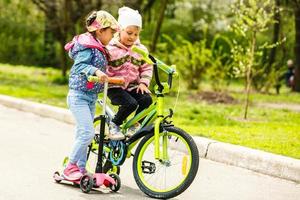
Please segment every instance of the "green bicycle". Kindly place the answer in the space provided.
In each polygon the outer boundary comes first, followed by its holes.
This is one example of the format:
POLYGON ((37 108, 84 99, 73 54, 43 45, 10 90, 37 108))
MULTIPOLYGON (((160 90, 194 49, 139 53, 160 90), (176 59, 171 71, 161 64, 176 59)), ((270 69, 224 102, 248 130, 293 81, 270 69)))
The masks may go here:
MULTIPOLYGON (((135 180, 139 188, 150 197, 162 199, 175 197, 185 191, 192 183, 198 171, 199 159, 199 155, 197 147, 192 137, 182 129, 174 126, 170 120, 173 114, 172 109, 169 109, 169 114, 164 115, 164 98, 172 86, 172 79, 176 74, 175 68, 166 64, 140 49, 133 47, 132 50, 139 53, 146 62, 153 65, 155 81, 156 81, 155 91, 156 99, 151 106, 130 119, 121 126, 124 133, 132 126, 142 119, 144 119, 139 130, 132 137, 119 141, 104 139, 102 159, 103 169, 104 173, 112 173, 119 174, 121 166, 128 157, 133 156, 133 171, 135 180), (158 68, 168 74, 168 82, 161 82, 159 75, 158 68), (134 153, 132 153, 133 149, 138 144, 134 153)), ((98 154, 99 134, 96 134, 94 139, 88 149, 88 159, 91 153, 98 154)), ((101 100, 97 101, 105 109, 106 117, 106 122, 108 125, 114 115, 112 109, 101 100)), ((95 130, 99 131, 101 116, 99 116, 94 119, 95 130)), ((89 81, 98 81, 98 77, 90 77, 89 81)))

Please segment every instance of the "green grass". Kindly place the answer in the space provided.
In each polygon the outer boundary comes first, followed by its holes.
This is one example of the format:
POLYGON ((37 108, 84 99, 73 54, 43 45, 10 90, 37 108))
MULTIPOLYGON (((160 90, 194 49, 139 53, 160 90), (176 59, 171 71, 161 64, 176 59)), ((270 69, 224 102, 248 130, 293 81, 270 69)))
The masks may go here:
MULTIPOLYGON (((261 103, 265 102, 272 103, 279 103, 296 104, 300 104, 300 94, 291 92, 289 88, 284 87, 280 90, 280 94, 279 95, 275 94, 275 91, 271 91, 274 92, 270 94, 252 93, 250 100, 256 103, 261 103)), ((234 98, 242 100, 243 98, 244 100, 244 94, 240 92, 233 92, 231 93, 234 98)))
MULTIPOLYGON (((173 119, 175 124, 193 135, 197 135, 228 143, 236 144, 300 159, 300 112, 284 109, 275 109, 260 107, 256 107, 256 103, 273 103, 296 104, 300 106, 300 94, 294 93, 290 93, 287 88, 283 88, 280 95, 271 95, 255 93, 251 94, 251 105, 249 111, 248 120, 243 120, 244 105, 243 104, 244 95, 242 93, 242 85, 236 85, 229 88, 233 97, 239 101, 235 104, 210 104, 195 98, 191 98, 191 94, 195 94, 197 92, 182 90, 178 101, 173 119)), ((54 82, 60 75, 60 71, 49 68, 42 68, 19 66, 0 64, 0 93, 48 104, 66 108, 65 98, 68 90, 67 85, 59 85, 54 82)), ((166 98, 166 107, 173 108, 176 98, 173 96, 166 98)))
POLYGON ((63 85, 55 84, 55 80, 60 76, 60 71, 49 68, 26 67, 24 66, 15 66, 4 64, 0 64, 0 93, 2 94, 9 95, 48 104, 62 107, 66 107, 65 97, 68 89, 67 85, 63 85))
POLYGON ((249 147, 292 157, 300 159, 300 113, 288 110, 281 110, 265 108, 250 107, 249 117, 248 120, 243 120, 243 106, 239 105, 213 105, 202 103, 198 104, 182 102, 178 106, 178 111, 174 117, 175 124, 193 134, 202 136, 220 141, 249 147))

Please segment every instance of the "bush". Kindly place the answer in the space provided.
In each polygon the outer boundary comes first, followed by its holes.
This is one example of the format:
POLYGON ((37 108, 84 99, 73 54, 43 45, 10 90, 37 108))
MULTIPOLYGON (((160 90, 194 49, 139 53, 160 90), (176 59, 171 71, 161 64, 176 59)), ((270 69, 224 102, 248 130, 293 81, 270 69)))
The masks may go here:
POLYGON ((231 70, 231 65, 232 61, 231 54, 232 45, 230 41, 226 36, 216 35, 213 40, 211 47, 212 55, 212 59, 211 63, 212 65, 209 70, 209 76, 211 79, 211 83, 214 90, 218 91, 222 91, 227 84, 225 84, 229 79, 230 78, 231 70))

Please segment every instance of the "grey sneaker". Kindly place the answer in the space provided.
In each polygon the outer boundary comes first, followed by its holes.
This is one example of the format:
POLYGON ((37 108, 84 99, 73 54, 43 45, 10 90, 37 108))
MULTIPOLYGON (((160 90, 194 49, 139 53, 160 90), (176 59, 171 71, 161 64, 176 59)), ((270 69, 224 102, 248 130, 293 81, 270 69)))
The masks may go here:
POLYGON ((132 137, 140 128, 140 124, 138 123, 134 124, 133 126, 129 127, 126 133, 127 138, 128 137, 132 137))
POLYGON ((122 133, 119 126, 118 127, 115 123, 111 122, 109 126, 109 135, 108 135, 111 140, 121 140, 125 139, 125 137, 122 133))

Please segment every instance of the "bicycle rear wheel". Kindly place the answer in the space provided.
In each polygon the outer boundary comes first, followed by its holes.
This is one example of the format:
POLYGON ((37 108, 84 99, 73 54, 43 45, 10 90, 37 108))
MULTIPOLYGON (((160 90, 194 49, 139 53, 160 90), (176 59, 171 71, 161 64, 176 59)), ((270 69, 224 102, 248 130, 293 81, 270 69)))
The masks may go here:
POLYGON ((139 144, 136 150, 133 162, 133 171, 135 180, 139 188, 150 197, 163 199, 175 197, 185 191, 193 181, 198 171, 199 159, 199 155, 197 147, 191 136, 181 129, 174 127, 165 127, 163 132, 161 132, 160 143, 160 149, 162 152, 162 141, 164 137, 167 142, 167 150, 168 158, 164 160, 158 160, 154 158, 154 134, 146 135, 139 144))

